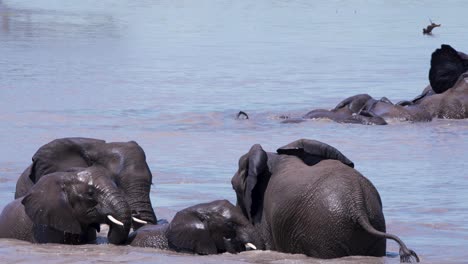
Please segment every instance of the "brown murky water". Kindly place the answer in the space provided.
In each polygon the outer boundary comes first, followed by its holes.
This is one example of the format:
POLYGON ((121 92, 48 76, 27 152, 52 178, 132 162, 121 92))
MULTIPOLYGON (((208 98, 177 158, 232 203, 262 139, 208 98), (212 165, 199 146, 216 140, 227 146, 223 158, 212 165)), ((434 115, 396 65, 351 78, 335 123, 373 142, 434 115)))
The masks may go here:
MULTIPOLYGON (((468 22, 468 4, 463 1, 440 2, 428 1, 220 1, 83 1, 65 2, 56 0, 20 1, 0 1, 0 192, 0 208, 13 199, 16 179, 28 164, 37 148, 55 138, 74 136, 94 137, 114 141, 135 140, 145 149, 148 163, 155 177, 151 195, 158 217, 170 219, 178 210, 194 204, 223 198, 235 200, 229 181, 236 169, 238 158, 257 142, 270 151, 299 138, 317 139, 337 147, 356 164, 356 168, 374 183, 382 196, 388 231, 398 235, 419 254, 424 263, 466 263, 468 240, 468 120, 439 120, 419 124, 395 123, 385 127, 336 124, 325 121, 314 121, 297 124, 280 124, 280 115, 298 116, 314 108, 331 108, 346 96, 367 92, 375 97, 386 96, 394 101, 412 98, 426 86, 430 53, 444 42, 460 50, 468 52, 468 35, 463 33, 468 22), (428 22, 428 17, 443 25, 431 37, 422 35, 421 30, 428 22), (251 114, 251 120, 234 120, 235 115, 241 109, 251 114)), ((35 245, 18 241, 1 239, 0 244, 0 263, 62 263, 127 262, 148 263, 398 263, 396 243, 388 242, 388 256, 383 258, 354 257, 328 261, 273 252, 246 252, 237 255, 197 256, 147 249, 106 245, 35 245)))

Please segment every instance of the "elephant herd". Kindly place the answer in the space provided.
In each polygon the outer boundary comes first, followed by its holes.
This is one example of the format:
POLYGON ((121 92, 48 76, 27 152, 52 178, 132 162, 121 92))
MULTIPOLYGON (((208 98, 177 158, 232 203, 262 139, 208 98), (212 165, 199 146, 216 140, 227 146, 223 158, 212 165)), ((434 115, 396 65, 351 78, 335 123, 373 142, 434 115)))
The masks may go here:
POLYGON ((246 154, 240 157, 238 168, 231 180, 237 199, 236 206, 225 199, 194 205, 177 212, 171 222, 157 220, 150 199, 152 177, 143 149, 135 142, 106 142, 102 140, 87 138, 61 138, 44 145, 33 155, 32 163, 21 175, 17 181, 15 199, 4 208, 0 216, 0 238, 20 239, 34 243, 60 243, 73 244, 94 243, 102 223, 109 226, 107 241, 112 244, 148 247, 200 254, 235 253, 247 250, 273 250, 288 253, 299 253, 318 258, 335 258, 353 255, 386 256, 386 239, 392 239, 400 245, 400 261, 405 262, 420 262, 417 254, 406 246, 397 236, 387 233, 380 196, 373 184, 355 169, 353 162, 334 147, 315 140, 301 139, 279 148, 274 152, 267 152, 258 144, 252 146, 246 154))
POLYGON ((309 112, 299 119, 289 119, 282 122, 287 123, 296 123, 311 119, 329 119, 341 123, 353 123, 371 125, 385 125, 394 120, 400 121, 419 122, 428 122, 435 118, 458 119, 463 119, 468 118, 468 55, 457 51, 448 45, 442 45, 441 48, 435 50, 431 57, 431 66, 429 72, 429 79, 430 85, 424 89, 420 95, 411 100, 402 101, 395 104, 385 97, 378 99, 373 98, 367 94, 359 94, 345 99, 334 108, 330 110, 322 109, 316 109, 309 112))
MULTIPOLYGON (((150 200, 152 177, 144 151, 136 142, 110 142, 88 138, 62 138, 51 141, 39 148, 32 158, 32 164, 23 171, 16 184, 15 200, 6 205, 0 216, 0 238, 20 239, 34 243, 58 243, 73 244, 94 243, 102 224, 108 225, 107 241, 112 244, 148 247, 200 254, 235 253, 247 250, 273 250, 288 253, 299 253, 318 258, 335 258, 354 255, 385 256, 387 238, 396 241, 400 247, 400 261, 405 262, 419 262, 419 257, 395 235, 387 233, 379 193, 370 181, 355 169, 353 162, 335 148, 322 142, 301 138, 269 153, 256 143, 246 154, 240 157, 238 167, 231 181, 237 200, 235 206, 225 199, 194 205, 179 211, 170 222, 157 219, 150 200)), ((300 122, 307 119, 328 118, 338 122, 383 125, 394 119, 410 121, 430 121, 434 118, 468 118, 468 55, 457 51, 448 45, 443 45, 432 54, 429 76, 430 85, 415 99, 394 104, 386 98, 377 100, 366 94, 355 95, 344 100, 331 110, 316 109, 306 114, 303 118, 285 122, 300 122)))

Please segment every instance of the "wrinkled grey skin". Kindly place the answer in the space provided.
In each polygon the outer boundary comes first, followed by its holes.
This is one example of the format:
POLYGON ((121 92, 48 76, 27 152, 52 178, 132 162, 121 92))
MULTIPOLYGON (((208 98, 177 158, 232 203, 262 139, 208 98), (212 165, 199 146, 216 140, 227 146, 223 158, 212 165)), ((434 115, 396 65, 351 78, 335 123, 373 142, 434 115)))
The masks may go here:
POLYGON ((100 224, 109 224, 108 242, 114 244, 121 244, 126 241, 131 225, 131 213, 129 205, 125 201, 123 192, 117 188, 107 175, 108 171, 102 168, 92 167, 94 168, 80 169, 68 172, 57 172, 43 176, 30 190, 26 195, 13 201, 6 206, 0 216, 0 237, 18 239, 36 243, 56 243, 75 244, 88 243, 95 240, 95 231, 99 229, 100 224), (115 224, 108 219, 108 214, 124 224, 123 226, 115 224))
MULTIPOLYGON (((152 182, 152 175, 146 162, 145 154, 142 148, 134 141, 126 142, 113 142, 107 143, 102 140, 87 138, 64 138, 54 140, 38 149, 32 159, 33 163, 24 171, 18 180, 16 187, 15 199, 25 195, 30 189, 42 176, 55 172, 67 171, 73 168, 84 168, 96 166, 102 167, 108 170, 110 179, 122 190, 131 209, 134 216, 149 223, 156 223, 157 219, 153 210, 149 195, 152 182)), ((131 223, 135 229, 139 228, 142 224, 135 222, 131 223)))
POLYGON ((249 152, 240 158, 238 170, 232 179, 232 184, 237 196, 237 204, 265 241, 266 249, 275 250, 288 253, 300 253, 319 258, 335 258, 353 255, 382 256, 386 255, 386 238, 393 239, 400 245, 400 257, 402 262, 419 261, 417 255, 411 250, 396 236, 385 233, 386 229, 380 196, 371 182, 353 168, 354 164, 336 149, 319 141, 301 139, 278 149, 276 153, 265 152, 260 145, 254 145, 249 152))
POLYGON ((414 107, 418 107, 425 110, 427 112, 433 117, 449 119, 463 119, 468 118, 468 71, 467 73, 462 74, 454 86, 449 89, 441 94, 436 94, 425 98, 419 103, 414 105, 414 107))
POLYGON ((245 251, 247 243, 252 243, 259 249, 263 249, 263 243, 259 238, 254 228, 244 216, 239 209, 226 200, 218 200, 208 203, 204 203, 189 207, 178 212, 170 224, 156 225, 147 225, 132 233, 130 235, 127 243, 133 246, 146 247, 152 247, 162 249, 169 249, 181 252, 195 253, 204 255, 209 254, 215 254, 227 252, 234 253, 245 251))

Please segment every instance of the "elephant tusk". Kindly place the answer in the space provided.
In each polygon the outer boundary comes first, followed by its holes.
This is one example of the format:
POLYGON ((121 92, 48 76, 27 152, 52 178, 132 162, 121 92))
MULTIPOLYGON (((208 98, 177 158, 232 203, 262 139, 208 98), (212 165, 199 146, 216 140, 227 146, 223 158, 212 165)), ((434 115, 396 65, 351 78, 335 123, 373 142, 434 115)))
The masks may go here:
POLYGON ((254 244, 250 243, 246 243, 245 245, 246 249, 250 249, 257 250, 257 248, 254 244))
POLYGON ((107 215, 107 218, 112 222, 118 225, 123 226, 124 226, 124 224, 116 219, 111 215, 107 215))
POLYGON ((136 217, 132 217, 132 219, 136 222, 143 224, 148 224, 148 222, 137 218, 136 217))

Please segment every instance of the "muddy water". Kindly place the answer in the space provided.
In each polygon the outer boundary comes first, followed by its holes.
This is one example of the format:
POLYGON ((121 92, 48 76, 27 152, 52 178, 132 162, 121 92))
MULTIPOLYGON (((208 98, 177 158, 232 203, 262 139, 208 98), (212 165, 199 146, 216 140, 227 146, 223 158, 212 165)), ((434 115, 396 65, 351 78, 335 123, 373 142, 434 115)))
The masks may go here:
MULTIPOLYGON (((331 108, 345 97, 360 93, 368 93, 375 97, 386 96, 394 101, 412 98, 426 86, 430 53, 443 42, 468 52, 468 35, 464 34, 468 19, 465 13, 468 4, 463 1, 442 2, 426 1, 158 1, 16 1, 0 1, 0 208, 12 200, 17 177, 28 165, 37 148, 55 138, 77 136, 101 138, 110 141, 136 140, 145 150, 154 179, 151 197, 158 217, 170 219, 178 210, 196 203, 225 198, 234 201, 230 180, 236 169, 238 158, 257 142, 270 151, 299 138, 318 139, 336 147, 356 163, 356 168, 374 183, 382 196, 388 231, 398 235, 428 263, 468 263, 468 158, 468 122, 464 120, 439 120, 419 124, 397 123, 382 127, 338 124, 326 121, 312 121, 299 124, 281 124, 280 115, 298 116, 314 108, 331 108), (444 26, 435 30, 432 37, 420 34, 430 18, 444 26), (235 115, 241 109, 251 114, 251 120, 234 120, 235 115)), ((389 241, 386 258, 355 257, 329 261, 272 252, 246 252, 238 255, 194 256, 155 250, 107 245, 37 245, 11 240, 0 240, 0 261, 7 263, 87 263, 111 261, 146 263, 303 263, 398 263, 396 244, 389 241)))

